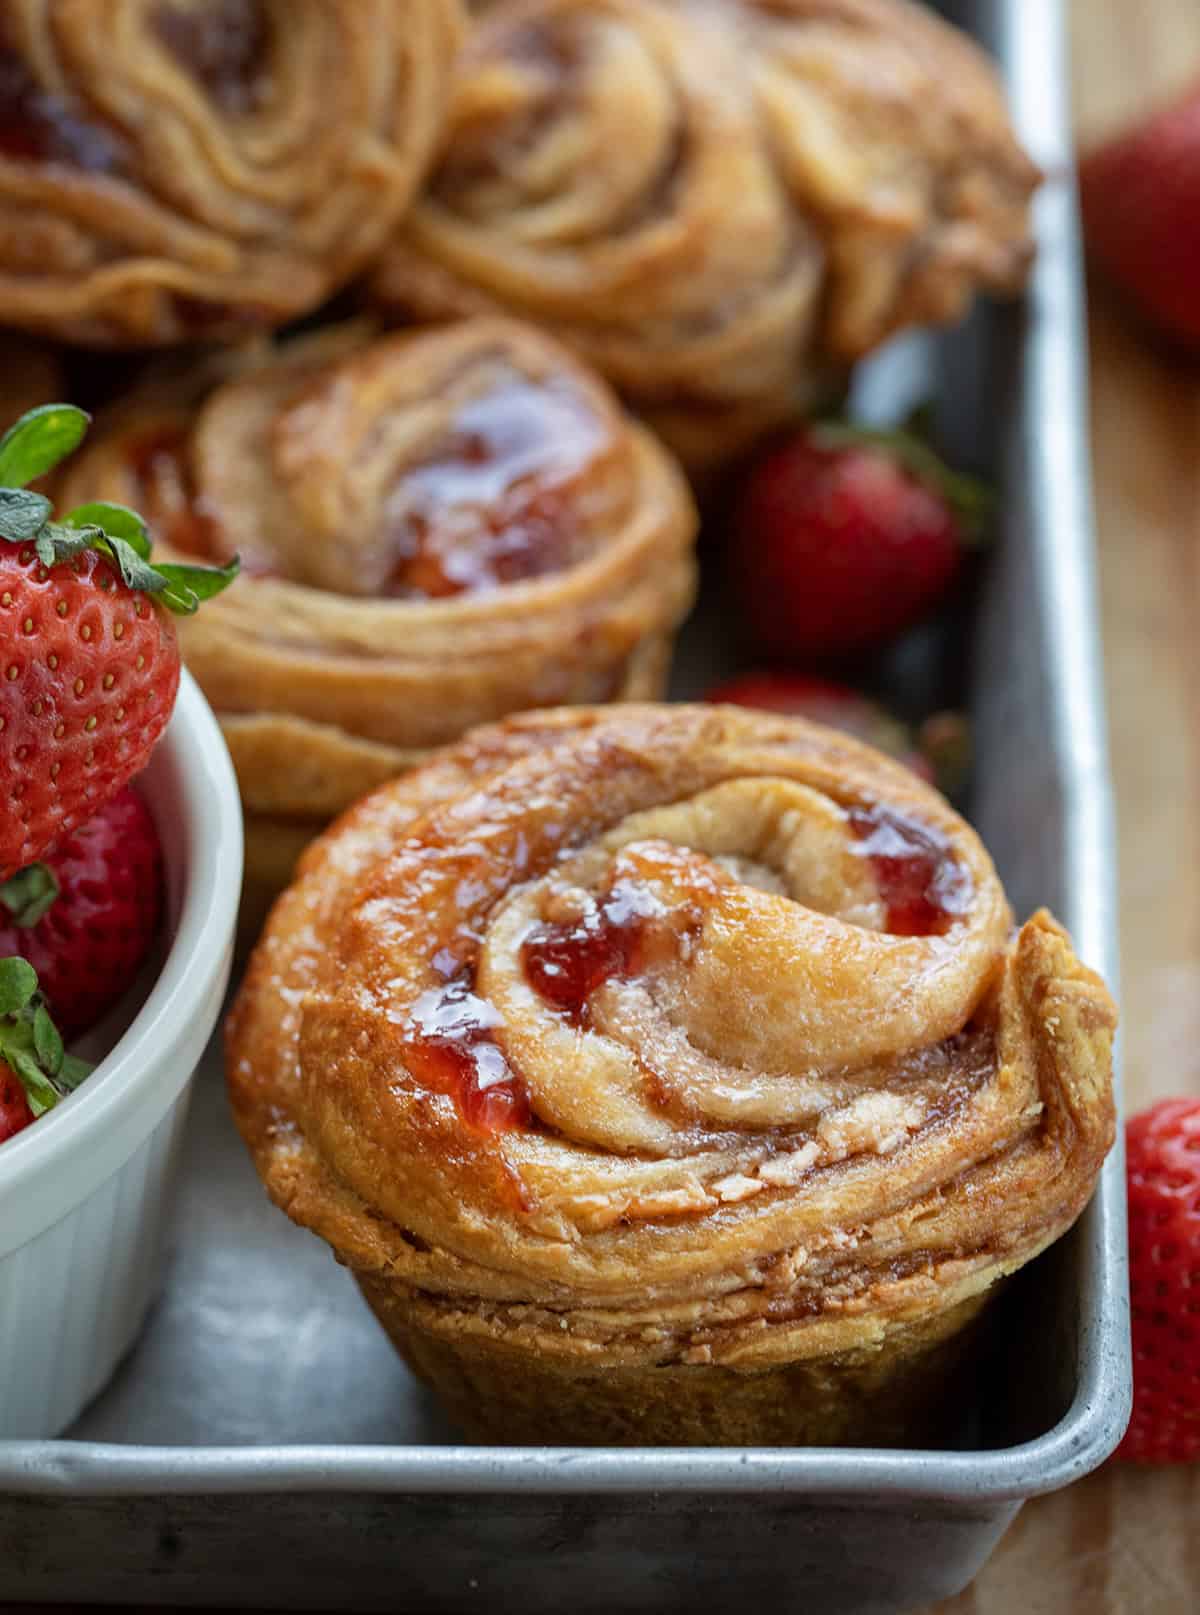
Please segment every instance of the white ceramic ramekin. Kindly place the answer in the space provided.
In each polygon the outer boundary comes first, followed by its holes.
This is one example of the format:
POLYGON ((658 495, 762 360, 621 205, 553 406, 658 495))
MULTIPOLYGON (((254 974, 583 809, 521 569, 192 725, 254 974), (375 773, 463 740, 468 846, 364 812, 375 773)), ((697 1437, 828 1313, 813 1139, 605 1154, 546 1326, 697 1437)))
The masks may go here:
POLYGON ((216 722, 193 680, 185 672, 172 720, 138 785, 156 820, 163 846, 168 888, 166 939, 158 967, 84 1049, 102 1061, 83 1085, 45 1117, 0 1148, 0 1439, 53 1437, 61 1432, 106 1383, 140 1331, 155 1288, 169 1187, 193 1072, 217 1021, 228 979, 242 872, 242 824, 236 781, 216 722))

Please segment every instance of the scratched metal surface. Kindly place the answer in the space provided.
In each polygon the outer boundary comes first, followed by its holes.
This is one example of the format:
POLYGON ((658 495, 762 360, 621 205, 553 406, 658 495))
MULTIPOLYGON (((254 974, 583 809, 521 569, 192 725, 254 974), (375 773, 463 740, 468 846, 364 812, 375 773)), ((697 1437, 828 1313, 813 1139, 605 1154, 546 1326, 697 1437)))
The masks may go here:
MULTIPOLYGON (((622 1611, 714 1610, 758 1597, 787 1608, 888 1615, 952 1594, 975 1574, 1024 1497, 1063 1485, 1100 1462, 1119 1436, 1127 1394, 1121 1164, 1113 1158, 1084 1222, 1015 1284, 995 1331, 995 1353, 955 1452, 554 1450, 463 1447, 395 1357, 326 1249, 268 1207, 226 1115, 216 1054, 207 1059, 195 1096, 163 1295, 141 1346, 65 1442, 0 1446, 0 1599, 425 1610, 622 1611)), ((877 667, 875 680, 904 706, 936 705, 969 683, 979 756, 970 811, 989 841, 1019 912, 1047 900, 1068 922, 1085 957, 1115 976, 1112 827, 1094 612, 1089 491, 1083 432, 1078 246, 1069 180, 1061 21, 1056 4, 969 0, 947 9, 977 29, 1002 59, 1020 128, 1050 177, 1038 205, 1039 267, 1024 308, 980 314, 963 333, 904 341, 863 373, 858 405, 886 417, 932 389, 947 445, 1001 482, 1004 531, 987 568, 968 642, 943 623, 877 667)), ((693 694, 736 664, 718 597, 708 599, 683 643, 676 694, 693 694)))

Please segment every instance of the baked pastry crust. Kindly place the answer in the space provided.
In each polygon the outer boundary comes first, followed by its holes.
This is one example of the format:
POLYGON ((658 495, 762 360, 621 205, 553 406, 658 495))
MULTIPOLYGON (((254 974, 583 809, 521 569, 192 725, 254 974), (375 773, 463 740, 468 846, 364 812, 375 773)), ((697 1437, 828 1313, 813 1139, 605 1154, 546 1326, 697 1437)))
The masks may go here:
POLYGON ((234 0, 7 0, 0 23, 0 302, 6 321, 74 341, 102 345, 146 345, 244 333, 247 327, 280 324, 315 307, 373 257, 409 203, 432 157, 462 16, 457 0, 289 0, 281 6, 234 0))
POLYGON ((979 287, 1004 293, 1020 288, 1032 251, 1027 206, 1038 175, 1014 137, 992 66, 970 40, 909 0, 498 0, 476 21, 457 65, 447 130, 432 179, 400 229, 370 282, 377 303, 405 315, 436 317, 501 308, 532 318, 570 343, 637 403, 690 466, 727 458, 826 384, 830 376, 906 325, 957 319, 979 287))
POLYGON ((660 696, 674 632, 693 600, 696 514, 682 476, 667 453, 622 411, 607 388, 548 337, 512 321, 481 319, 377 340, 360 327, 340 328, 232 361, 236 372, 215 387, 205 371, 131 401, 104 421, 62 484, 65 502, 109 499, 142 510, 166 552, 243 555, 239 585, 180 625, 184 655, 222 721, 248 813, 256 819, 306 821, 311 834, 358 797, 481 721, 539 705, 660 696))
POLYGON ((700 1442, 901 1441, 918 1439, 995 1285, 1062 1234, 1084 1207, 1115 1131, 1111 1082, 1112 1000, 1047 913, 1014 932, 1002 889, 979 839, 929 786, 865 746, 815 725, 727 708, 646 706, 529 714, 477 732, 361 803, 305 854, 297 881, 276 906, 229 1021, 227 1070, 236 1117, 272 1199, 330 1243, 405 1356, 468 1428, 501 1440, 700 1442))

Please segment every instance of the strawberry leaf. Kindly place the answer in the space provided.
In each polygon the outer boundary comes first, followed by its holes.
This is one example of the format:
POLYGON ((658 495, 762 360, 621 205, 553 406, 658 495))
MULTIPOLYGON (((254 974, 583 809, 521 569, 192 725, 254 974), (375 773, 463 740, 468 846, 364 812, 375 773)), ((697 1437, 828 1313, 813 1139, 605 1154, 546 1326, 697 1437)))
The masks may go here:
POLYGON ((60 891, 59 884, 52 870, 45 863, 35 863, 19 871, 6 882, 0 885, 0 903, 9 910, 14 924, 21 928, 30 928, 36 925, 50 909, 60 891))
POLYGON ((37 974, 26 960, 19 957, 0 959, 0 1016, 12 1016, 25 1008, 33 997, 37 987, 37 974))
POLYGON ((34 1116, 39 1117, 55 1106, 60 1098, 73 1091, 93 1069, 88 1063, 66 1053, 62 1039, 37 988, 37 975, 27 961, 17 956, 0 960, 0 1060, 14 1072, 21 1083, 34 1116))
POLYGON ((174 563, 162 563, 155 566, 155 571, 166 581, 167 589, 161 598, 162 603, 178 614, 193 614, 202 602, 221 592, 233 582, 240 570, 240 558, 236 556, 224 566, 212 567, 174 563))
POLYGON ((40 1068, 36 1056, 23 1049, 10 1046, 4 1050, 4 1058, 17 1075, 23 1086, 29 1106, 35 1117, 41 1116, 56 1105, 60 1096, 56 1088, 40 1068))
POLYGON ((83 411, 68 404, 47 404, 25 413, 0 439, 0 485, 10 488, 23 488, 49 471, 76 448, 86 432, 90 417, 83 411))
POLYGON ((39 1004, 35 1012, 33 1027, 34 1044, 39 1064, 51 1078, 57 1077, 62 1069, 65 1057, 63 1041, 44 1004, 39 1004))
POLYGON ((995 505, 994 491, 978 478, 949 468, 921 432, 927 428, 922 424, 922 411, 915 411, 904 427, 876 428, 843 421, 821 420, 814 425, 812 437, 819 445, 830 449, 874 447, 894 460, 911 476, 942 497, 957 519, 961 537, 968 542, 977 542, 982 538, 995 505))
POLYGON ((93 547, 107 550, 116 562, 122 578, 129 588, 151 594, 159 594, 168 588, 167 580, 128 543, 120 537, 106 534, 94 543, 93 547))
POLYGON ((35 548, 39 558, 45 566, 50 566, 71 560, 76 555, 92 546, 103 534, 99 528, 73 529, 49 520, 36 538, 35 548))
POLYGON ((91 1063, 70 1054, 65 1054, 61 1068, 55 1077, 58 1087, 72 1093, 95 1069, 91 1063))
POLYGON ((126 587, 156 597, 159 603, 176 614, 194 614, 201 603, 226 589, 241 568, 237 556, 222 566, 171 563, 159 566, 151 562, 151 539, 144 518, 126 506, 101 500, 76 507, 60 521, 53 521, 50 500, 25 490, 25 483, 42 475, 79 444, 91 418, 71 405, 55 404, 28 412, 0 440, 0 540, 16 543, 33 542, 38 559, 46 568, 63 563, 90 547, 108 555, 114 562, 126 587))
POLYGON ((94 528, 113 538, 123 540, 143 561, 148 561, 151 553, 151 543, 146 524, 139 514, 125 506, 107 502, 92 502, 77 507, 61 519, 64 525, 73 528, 94 528))
POLYGON ((35 538, 44 525, 52 510, 51 502, 42 495, 22 489, 0 487, 0 538, 15 544, 25 543, 35 538))

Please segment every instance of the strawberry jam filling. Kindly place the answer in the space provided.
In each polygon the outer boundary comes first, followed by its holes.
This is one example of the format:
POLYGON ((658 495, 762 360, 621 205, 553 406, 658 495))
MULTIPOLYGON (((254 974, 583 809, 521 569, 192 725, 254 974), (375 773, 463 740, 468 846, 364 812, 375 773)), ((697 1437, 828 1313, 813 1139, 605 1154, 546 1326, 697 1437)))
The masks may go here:
MULTIPOLYGON (((135 482, 133 502, 143 514, 157 539, 184 554, 208 562, 224 562, 230 558, 230 549, 218 517, 197 490, 188 452, 186 428, 181 424, 162 424, 132 438, 125 447, 125 461, 135 482)), ((241 554, 242 573, 260 578, 279 574, 265 555, 251 552, 241 554)))
POLYGON ((969 874, 953 857, 948 843, 932 829, 881 807, 853 807, 848 813, 850 828, 858 843, 855 852, 869 859, 886 911, 888 932, 902 937, 943 934, 968 911, 971 893, 969 874))
POLYGON ((568 488, 603 447, 603 427, 570 388, 511 376, 461 406, 446 438, 428 459, 406 471, 388 499, 385 518, 388 542, 396 558, 384 592, 395 598, 422 599, 483 592, 556 572, 576 560, 585 539, 568 488))
POLYGON ((500 1132, 528 1126, 532 1117, 527 1090, 519 1075, 513 1071, 492 1033, 501 1020, 496 1009, 473 993, 471 978, 463 975, 422 995, 412 1007, 404 1048, 404 1062, 411 1075, 424 1087, 451 1097, 466 1123, 480 1132, 500 1132))
POLYGON ((196 79, 216 106, 226 115, 234 118, 255 112, 266 96, 265 68, 269 44, 269 30, 262 5, 255 0, 209 0, 201 7, 163 4, 153 17, 153 27, 168 52, 196 79))
POLYGON ((126 164, 127 151, 118 133, 87 116, 72 100, 42 90, 19 54, 5 44, 2 19, 0 19, 0 158, 53 163, 96 174, 118 174, 126 164))
POLYGON ((138 508, 143 509, 162 541, 184 553, 211 560, 220 554, 220 533, 215 517, 206 511, 196 492, 186 450, 186 432, 182 426, 170 425, 156 428, 133 440, 126 450, 127 464, 137 484, 138 508))
POLYGON ((521 957, 527 980, 545 1001, 577 1022, 584 1021, 588 998, 609 980, 636 975, 645 964, 652 912, 645 892, 623 881, 573 924, 545 924, 532 931, 522 944, 521 957))

